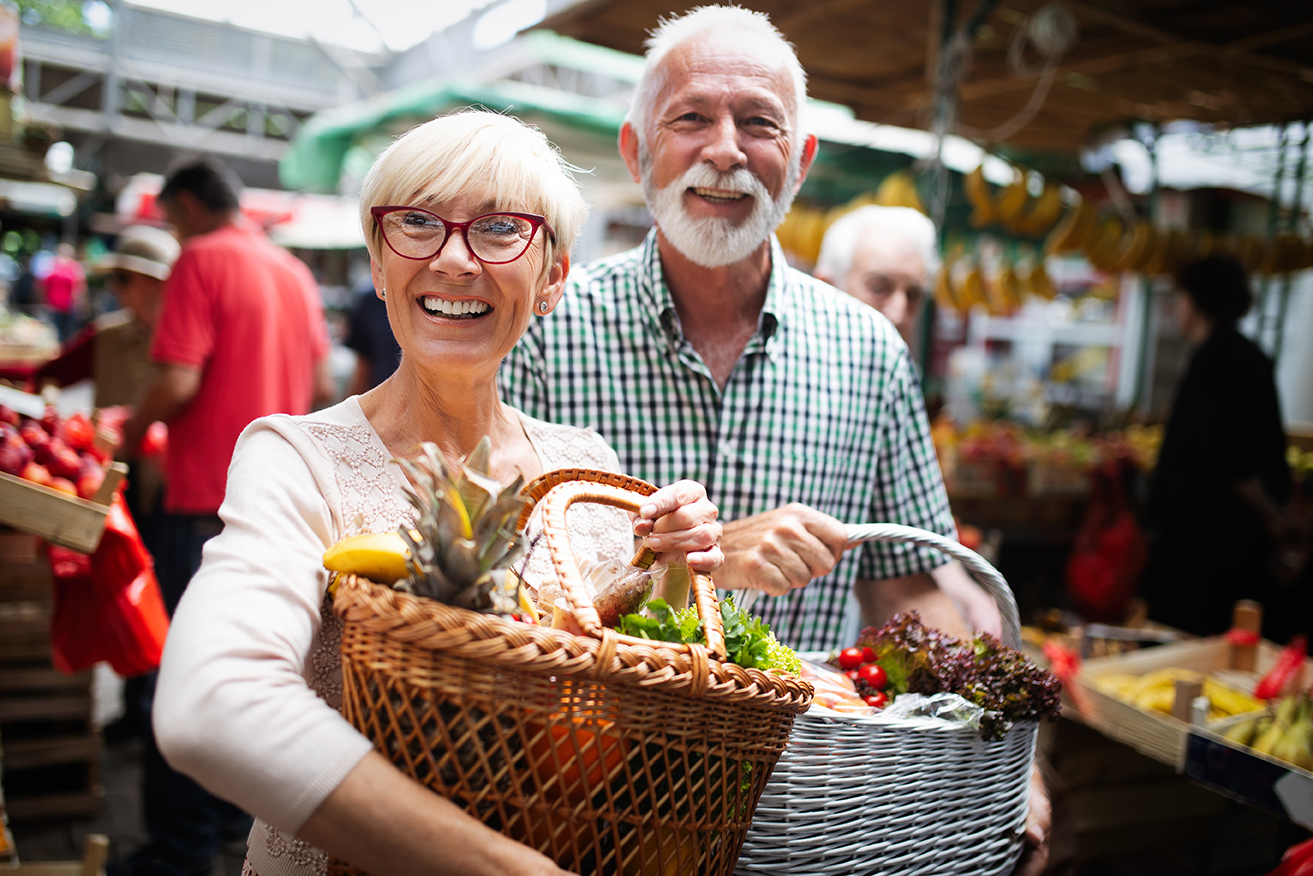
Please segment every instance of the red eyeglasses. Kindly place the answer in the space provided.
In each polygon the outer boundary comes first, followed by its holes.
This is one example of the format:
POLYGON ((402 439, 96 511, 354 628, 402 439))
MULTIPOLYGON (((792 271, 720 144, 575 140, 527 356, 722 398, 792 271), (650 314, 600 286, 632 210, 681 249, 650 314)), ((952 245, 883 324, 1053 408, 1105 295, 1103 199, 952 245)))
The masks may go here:
POLYGON ((487 264, 505 264, 517 260, 527 251, 540 227, 544 227, 552 242, 556 242, 554 231, 543 216, 528 213, 504 212, 484 214, 466 222, 453 222, 422 208, 400 206, 375 206, 370 211, 390 249, 402 257, 415 260, 431 260, 436 258, 456 230, 461 233, 470 252, 481 262, 487 264))

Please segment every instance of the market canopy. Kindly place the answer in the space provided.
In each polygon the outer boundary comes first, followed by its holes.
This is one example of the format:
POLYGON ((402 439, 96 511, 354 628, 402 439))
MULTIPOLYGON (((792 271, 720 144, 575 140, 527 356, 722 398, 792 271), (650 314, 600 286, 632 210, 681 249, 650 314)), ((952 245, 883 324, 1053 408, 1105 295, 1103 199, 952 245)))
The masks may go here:
MULTIPOLYGON (((986 136, 1025 112, 1044 76, 1016 74, 1017 61, 1009 62, 1009 44, 1046 4, 1043 0, 909 3, 869 0, 739 0, 740 5, 766 12, 795 47, 808 76, 811 97, 850 106, 861 120, 921 128, 931 123, 932 89, 928 72, 935 67, 944 10, 959 10, 958 25, 969 25, 972 53, 958 89, 960 131, 976 133, 977 140, 1006 142, 1025 149, 1076 152, 1105 132, 1136 121, 1160 123, 1187 119, 1233 127, 1313 118, 1313 7, 1305 0, 1218 2, 1211 0, 1127 0, 1117 3, 1063 2, 1075 19, 1078 35, 1049 71, 1049 89, 1034 116, 1010 136, 986 136)), ((541 27, 623 52, 641 53, 645 36, 672 7, 663 0, 585 0, 546 19, 541 27)), ((1031 44, 1020 60, 1032 75, 1043 60, 1031 44)))

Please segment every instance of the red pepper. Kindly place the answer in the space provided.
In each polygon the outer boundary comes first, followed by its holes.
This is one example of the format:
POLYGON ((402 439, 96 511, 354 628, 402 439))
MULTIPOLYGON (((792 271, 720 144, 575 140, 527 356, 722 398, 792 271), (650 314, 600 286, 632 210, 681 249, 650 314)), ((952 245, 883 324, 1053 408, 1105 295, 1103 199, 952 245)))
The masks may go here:
POLYGON ((1261 699, 1271 699, 1281 695, 1297 674, 1307 653, 1307 644, 1305 635, 1298 635, 1292 638, 1269 671, 1258 683, 1254 692, 1255 697, 1261 699))

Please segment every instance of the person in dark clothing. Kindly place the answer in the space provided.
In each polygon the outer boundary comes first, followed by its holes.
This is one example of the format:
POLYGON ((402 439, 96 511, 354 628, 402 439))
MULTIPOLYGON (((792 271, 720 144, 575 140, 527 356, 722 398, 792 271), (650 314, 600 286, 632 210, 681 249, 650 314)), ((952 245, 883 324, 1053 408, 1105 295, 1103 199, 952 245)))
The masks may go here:
POLYGON ((344 345, 357 354, 357 364, 346 393, 347 396, 362 394, 383 382, 397 369, 401 354, 401 350, 390 325, 385 301, 378 296, 371 280, 357 289, 357 299, 349 318, 349 329, 344 345))
POLYGON ((1185 266, 1177 276, 1176 316, 1186 336, 1197 345, 1177 392, 1151 484, 1146 519, 1153 537, 1142 589, 1153 619, 1200 635, 1214 635, 1228 630, 1235 601, 1246 597, 1264 603, 1297 575, 1304 560, 1298 529, 1287 510, 1293 484, 1285 456, 1286 439, 1270 359, 1235 327, 1253 301, 1245 270, 1231 258, 1209 257, 1185 266))

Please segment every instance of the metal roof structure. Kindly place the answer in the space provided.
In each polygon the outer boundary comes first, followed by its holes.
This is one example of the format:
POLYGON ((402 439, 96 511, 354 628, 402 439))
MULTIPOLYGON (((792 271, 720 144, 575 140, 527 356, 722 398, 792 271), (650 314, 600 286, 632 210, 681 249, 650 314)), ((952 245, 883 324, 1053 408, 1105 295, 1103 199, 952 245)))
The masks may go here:
MULTIPOLYGON (((1191 120, 1228 127, 1313 119, 1313 7, 1304 0, 1264 0, 1258 3, 1209 0, 990 0, 903 3, 892 0, 744 0, 739 4, 765 13, 796 47, 814 98, 850 106, 864 120, 909 127, 931 126, 936 81, 952 75, 958 100, 955 131, 984 143, 1004 143, 1027 150, 1076 152, 1129 123, 1191 120), (1074 40, 1055 39, 1052 8, 1061 6, 1075 23, 1074 40), (1023 119, 1014 132, 1005 129, 1023 119)), ((590 43, 641 54, 646 33, 674 8, 658 0, 584 0, 545 19, 540 26, 590 43)))

